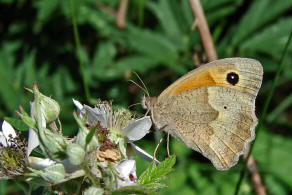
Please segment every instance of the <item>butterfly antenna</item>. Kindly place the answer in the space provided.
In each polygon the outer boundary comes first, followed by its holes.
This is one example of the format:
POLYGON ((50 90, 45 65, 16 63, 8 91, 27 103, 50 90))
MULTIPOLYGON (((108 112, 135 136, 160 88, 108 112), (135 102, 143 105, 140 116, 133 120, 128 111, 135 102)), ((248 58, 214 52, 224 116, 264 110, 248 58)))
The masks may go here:
POLYGON ((146 96, 150 97, 149 93, 145 84, 138 74, 136 72, 132 72, 135 74, 142 84, 145 90, 143 91, 148 95, 146 96))
POLYGON ((128 105, 128 109, 133 106, 141 104, 140 105, 142 104, 140 103, 137 103, 133 104, 129 106, 128 105))
POLYGON ((146 90, 141 86, 134 81, 130 79, 130 80, 127 81, 134 83, 132 84, 134 84, 142 90, 148 95, 148 91, 146 90))

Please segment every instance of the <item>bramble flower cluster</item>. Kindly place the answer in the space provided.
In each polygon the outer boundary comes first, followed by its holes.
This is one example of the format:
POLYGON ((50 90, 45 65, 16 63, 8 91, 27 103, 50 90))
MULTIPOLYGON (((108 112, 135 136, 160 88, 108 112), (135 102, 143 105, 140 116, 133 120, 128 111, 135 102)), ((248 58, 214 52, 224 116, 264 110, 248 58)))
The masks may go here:
MULTIPOLYGON (((138 119, 134 118, 130 111, 122 108, 114 110, 111 102, 99 100, 95 107, 84 105, 73 99, 73 102, 77 109, 73 114, 79 128, 76 137, 69 138, 62 135, 61 123, 58 118, 61 110, 59 105, 55 100, 40 93, 35 83, 31 91, 34 95, 34 101, 30 103, 30 114, 26 113, 22 107, 17 113, 25 124, 29 127, 29 136, 27 141, 19 137, 12 126, 6 120, 2 124, 2 132, 0 132, 0 179, 20 179, 25 182, 40 184, 49 190, 71 194, 106 194, 119 191, 128 192, 142 191, 150 194, 163 186, 159 182, 164 174, 161 174, 161 178, 156 178, 151 181, 151 173, 155 175, 154 171, 159 169, 156 166, 159 162, 133 143, 143 138, 149 131, 152 124, 150 117, 146 116, 138 119), (136 161, 127 155, 127 144, 131 145, 133 149, 146 159, 153 161, 139 179, 137 178, 136 169, 136 161), (38 151, 42 155, 35 155, 34 149, 38 151), (149 180, 144 180, 146 176, 149 180)), ((169 167, 165 173, 169 172, 174 164, 175 158, 173 157, 166 160, 169 167)), ((164 169, 168 166, 162 163, 164 169)))

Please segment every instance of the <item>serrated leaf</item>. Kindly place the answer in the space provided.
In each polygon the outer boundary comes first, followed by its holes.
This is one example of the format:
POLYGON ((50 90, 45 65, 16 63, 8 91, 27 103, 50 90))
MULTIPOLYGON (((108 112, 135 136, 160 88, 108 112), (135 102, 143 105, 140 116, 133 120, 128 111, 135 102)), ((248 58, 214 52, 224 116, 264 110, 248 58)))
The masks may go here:
POLYGON ((139 184, 147 184, 153 182, 151 177, 153 172, 155 171, 156 167, 156 165, 154 161, 153 162, 152 161, 146 170, 145 170, 139 178, 138 181, 139 184))
POLYGON ((176 161, 176 155, 173 155, 171 156, 165 160, 160 163, 157 167, 155 171, 154 171, 152 176, 153 178, 154 179, 158 181, 158 180, 162 179, 162 177, 171 172, 174 165, 176 161))
POLYGON ((148 184, 160 181, 161 180, 162 180, 165 175, 172 171, 172 167, 174 166, 176 160, 176 156, 174 155, 170 156, 170 157, 163 161, 156 167, 156 165, 153 161, 148 167, 139 178, 138 183, 141 184, 148 184))

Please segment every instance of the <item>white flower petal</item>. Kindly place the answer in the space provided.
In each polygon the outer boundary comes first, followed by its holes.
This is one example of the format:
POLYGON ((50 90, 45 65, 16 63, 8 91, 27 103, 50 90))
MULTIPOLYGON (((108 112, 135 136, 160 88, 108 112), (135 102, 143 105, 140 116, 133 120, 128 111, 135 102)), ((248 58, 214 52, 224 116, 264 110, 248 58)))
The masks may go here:
POLYGON ((8 143, 7 145, 7 141, 3 133, 1 131, 0 133, 0 143, 4 146, 2 147, 7 147, 8 143))
POLYGON ((39 140, 36 132, 31 128, 29 128, 28 146, 27 147, 27 157, 29 156, 33 149, 37 147, 39 144, 39 140))
POLYGON ((88 114, 87 117, 88 117, 87 122, 90 124, 97 124, 98 120, 99 121, 101 126, 105 128, 107 127, 106 112, 104 107, 103 106, 97 107, 92 108, 86 105, 85 104, 84 109, 88 114))
MULTIPOLYGON (((39 144, 39 140, 36 132, 31 128, 29 128, 28 146, 27 147, 27 158, 28 158, 33 149, 37 147, 39 144)), ((34 114, 33 112, 34 108, 33 110, 34 103, 32 102, 30 102, 30 110, 31 114, 30 115, 33 119, 34 114)))
POLYGON ((133 143, 130 143, 132 147, 133 150, 136 151, 139 156, 150 162, 154 160, 157 165, 161 163, 160 162, 152 157, 152 156, 142 149, 133 143))
POLYGON ((75 106, 77 107, 78 111, 81 111, 83 109, 83 105, 78 101, 72 98, 72 100, 75 106))
POLYGON ((116 187, 118 188, 126 186, 136 185, 135 180, 136 182, 137 177, 136 172, 136 161, 134 160, 125 160, 121 162, 117 166, 116 168, 118 173, 118 176, 116 180, 116 187))
POLYGON ((7 141, 8 140, 9 140, 11 134, 12 138, 15 138, 16 136, 15 130, 13 128, 9 123, 4 120, 2 124, 2 131, 7 141))
POLYGON ((128 142, 131 142, 139 140, 144 137, 148 132, 149 134, 150 127, 152 126, 152 122, 149 116, 145 116, 145 117, 138 119, 132 122, 127 126, 122 129, 123 134, 128 138, 128 142))

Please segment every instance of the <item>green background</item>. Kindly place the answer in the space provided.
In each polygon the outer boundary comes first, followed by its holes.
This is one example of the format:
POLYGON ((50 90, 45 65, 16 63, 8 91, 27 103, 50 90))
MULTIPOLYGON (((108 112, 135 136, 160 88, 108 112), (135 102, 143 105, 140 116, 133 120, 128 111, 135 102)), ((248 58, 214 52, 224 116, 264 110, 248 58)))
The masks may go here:
MULTIPOLYGON (((132 79, 139 82, 133 71, 137 72, 147 87, 151 96, 157 96, 161 91, 178 78, 195 67, 192 58, 193 52, 197 53, 202 64, 206 60, 197 28, 192 29, 194 18, 187 0, 130 0, 128 9, 125 29, 117 29, 115 22, 115 13, 119 4, 118 0, 0 0, 0 118, 9 117, 17 117, 15 111, 20 104, 28 111, 28 102, 34 97, 22 87, 31 87, 35 81, 43 93, 51 96, 59 102, 62 109, 60 117, 65 135, 72 136, 78 130, 72 116, 73 106, 71 98, 75 98, 83 103, 92 104, 99 98, 103 100, 114 100, 114 104, 125 107, 140 102, 143 91, 127 80, 132 79), (81 47, 79 56, 76 47, 72 19, 72 1, 74 6, 81 47), (86 97, 84 86, 88 88, 91 98, 86 97), (84 66, 84 75, 81 71, 80 61, 84 66), (87 81, 85 86, 82 79, 87 81)), ((249 57, 259 60, 264 68, 264 81, 256 102, 256 115, 259 116, 271 86, 292 27, 292 0, 201 0, 219 58, 234 57, 249 57)), ((281 75, 263 126, 259 129, 252 154, 257 162, 260 175, 268 194, 292 194, 292 47, 290 43, 284 62, 284 69, 281 75)), ((171 152, 177 153, 177 162, 174 170, 165 181, 169 187, 162 190, 159 194, 234 194, 242 162, 227 171, 217 171, 208 160, 171 138, 171 152)), ((148 135, 136 144, 152 153, 162 133, 156 132, 148 135)), ((22 194, 20 188, 12 181, 0 181, 0 194, 22 194)), ((240 194, 253 194, 254 190, 248 174, 241 185, 240 194)), ((137 157, 137 170, 139 176, 148 163, 137 157)), ((157 154, 159 160, 163 160, 166 156, 164 141, 157 154)), ((139 105, 131 107, 136 116, 141 116, 143 111, 139 105)))

